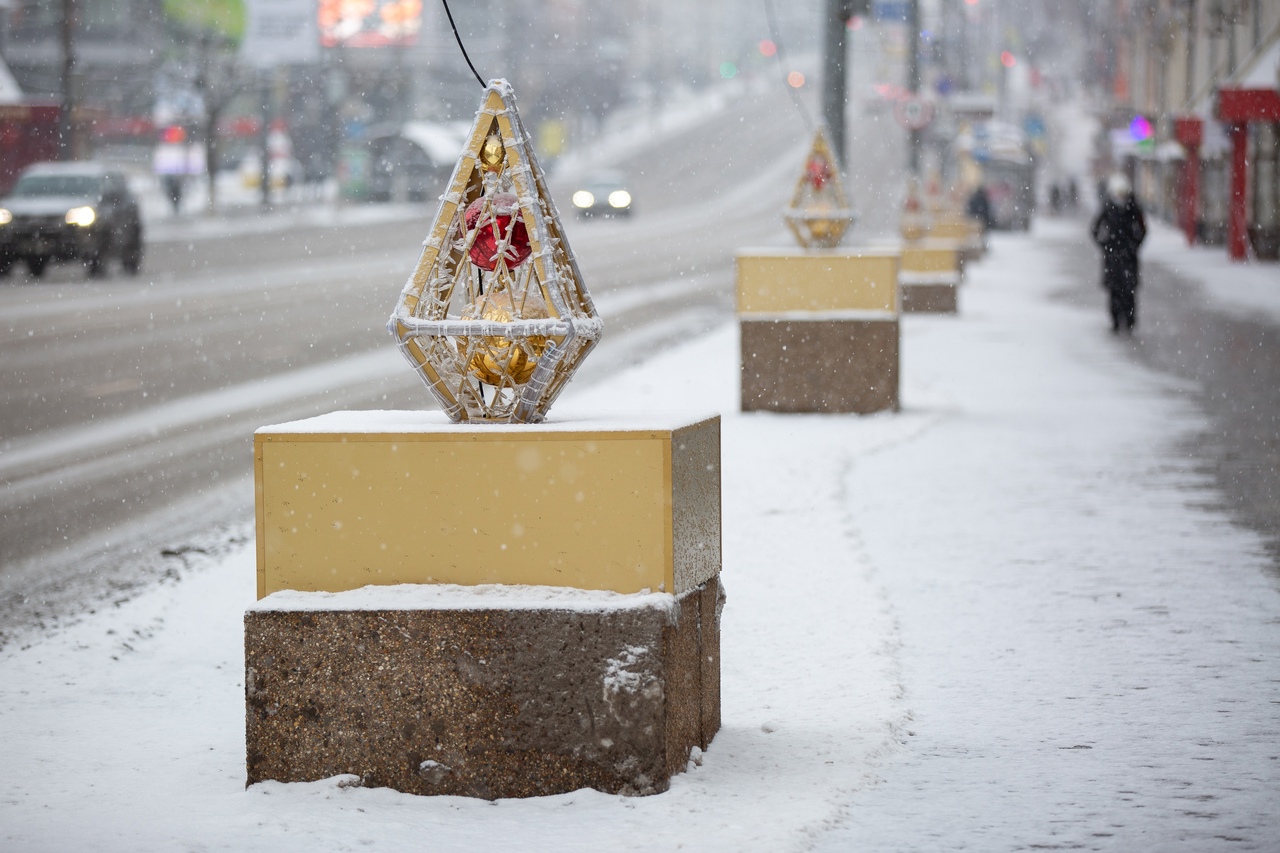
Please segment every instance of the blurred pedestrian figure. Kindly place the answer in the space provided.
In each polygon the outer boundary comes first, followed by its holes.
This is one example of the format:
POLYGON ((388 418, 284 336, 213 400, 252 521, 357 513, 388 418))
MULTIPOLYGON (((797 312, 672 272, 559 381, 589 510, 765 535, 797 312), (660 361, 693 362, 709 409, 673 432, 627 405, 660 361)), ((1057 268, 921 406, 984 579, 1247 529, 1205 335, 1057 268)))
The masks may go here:
POLYGON ((184 177, 180 174, 164 174, 162 180, 166 195, 172 205, 175 216, 180 212, 181 203, 184 191, 184 177))
POLYGON ((1128 181, 1123 175, 1115 174, 1107 181, 1105 197, 1102 208, 1092 226, 1092 236, 1103 252, 1103 286, 1110 293, 1109 306, 1113 332, 1131 331, 1136 323, 1136 293, 1139 283, 1139 266, 1138 251, 1146 235, 1145 217, 1140 206, 1134 197, 1128 181))
POLYGON ((1074 177, 1069 177, 1066 192, 1066 202, 1068 210, 1074 212, 1079 204, 1078 191, 1078 187, 1074 177))
POLYGON ((993 223, 990 198, 984 184, 979 184, 970 196, 966 205, 966 214, 971 217, 981 222, 984 233, 990 229, 993 223))
POLYGON ((1052 213, 1056 215, 1061 214, 1063 206, 1063 195, 1059 184, 1055 182, 1050 186, 1049 193, 1049 202, 1052 213))

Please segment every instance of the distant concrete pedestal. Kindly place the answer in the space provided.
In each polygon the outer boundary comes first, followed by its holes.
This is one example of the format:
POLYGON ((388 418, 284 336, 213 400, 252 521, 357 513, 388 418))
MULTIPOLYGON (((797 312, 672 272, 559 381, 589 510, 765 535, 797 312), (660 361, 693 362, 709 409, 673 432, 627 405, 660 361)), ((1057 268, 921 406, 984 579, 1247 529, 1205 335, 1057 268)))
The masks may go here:
POLYGON ((899 408, 899 328, 898 275, 900 255, 896 250, 838 250, 804 253, 758 250, 737 255, 737 304, 741 337, 741 407, 743 411, 765 410, 792 413, 870 413, 899 408))
POLYGON ((962 262, 970 262, 978 260, 986 253, 986 237, 981 223, 974 218, 959 214, 950 214, 935 221, 928 230, 927 237, 932 239, 958 241, 962 262))
POLYGON ((958 240, 930 239, 903 247, 899 280, 901 307, 902 313, 958 313, 958 288, 963 276, 963 253, 961 244, 958 240))
POLYGON ((355 773, 364 783, 419 794, 453 794, 490 798, 546 795, 587 787, 615 793, 645 794, 663 791, 696 747, 706 749, 719 727, 719 616, 722 602, 719 416, 693 421, 655 417, 617 422, 473 426, 448 424, 438 412, 347 412, 261 429, 255 437, 259 604, 245 614, 247 781, 303 781, 355 773))
POLYGON ((611 793, 650 794, 667 790, 671 776, 684 770, 693 747, 707 748, 720 725, 719 618, 723 597, 718 577, 680 595, 650 594, 627 595, 536 587, 396 586, 333 594, 277 592, 245 614, 247 781, 307 781, 354 773, 366 786, 389 787, 408 793, 463 795, 490 799, 555 794, 588 787, 611 793))

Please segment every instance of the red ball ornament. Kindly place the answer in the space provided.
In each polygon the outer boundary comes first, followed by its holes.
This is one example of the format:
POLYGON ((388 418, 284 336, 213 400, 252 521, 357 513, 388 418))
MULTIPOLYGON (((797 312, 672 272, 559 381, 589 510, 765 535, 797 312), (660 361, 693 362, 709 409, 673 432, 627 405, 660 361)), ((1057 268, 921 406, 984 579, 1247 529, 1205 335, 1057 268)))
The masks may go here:
POLYGON ((494 193, 489 201, 490 211, 483 216, 486 199, 482 197, 472 202, 465 210, 464 219, 467 230, 476 232, 469 254, 472 264, 486 271, 493 271, 497 266, 499 246, 510 228, 510 239, 504 253, 507 269, 513 269, 528 259, 531 253, 531 247, 525 223, 519 215, 519 205, 515 195, 505 192, 494 193))
POLYGON ((821 191, 826 182, 830 179, 831 175, 830 167, 826 160, 819 156, 815 156, 808 161, 807 170, 808 179, 815 191, 821 191))

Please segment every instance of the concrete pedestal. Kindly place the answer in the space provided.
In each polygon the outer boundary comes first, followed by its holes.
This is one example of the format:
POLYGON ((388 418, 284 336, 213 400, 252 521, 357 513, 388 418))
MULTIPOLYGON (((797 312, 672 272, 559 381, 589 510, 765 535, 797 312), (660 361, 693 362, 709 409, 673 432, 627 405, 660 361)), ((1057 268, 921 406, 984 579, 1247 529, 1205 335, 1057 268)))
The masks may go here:
POLYGON ((926 240, 904 247, 899 278, 901 309, 903 313, 956 313, 958 308, 958 287, 963 275, 961 243, 953 240, 926 240))
POLYGON ((363 784, 418 794, 452 794, 492 799, 555 794, 588 787, 611 793, 648 794, 665 791, 672 775, 685 769, 692 747, 706 749, 719 727, 719 617, 723 595, 717 578, 679 596, 658 593, 630 595, 534 587, 394 586, 333 594, 282 592, 267 597, 245 615, 247 780, 309 781, 346 773, 359 776, 363 784))
POLYGON ((452 794, 492 798, 555 794, 583 787, 640 795, 665 790, 671 776, 685 768, 692 747, 706 748, 719 727, 720 497, 719 418, 531 425, 452 425, 433 412, 347 412, 261 429, 255 437, 260 602, 245 614, 247 781, 303 781, 355 773, 364 783, 419 794, 452 794))
POLYGON ((868 413, 899 408, 899 253, 894 249, 803 253, 760 250, 738 254, 737 301, 741 339, 741 407, 745 411, 868 413))

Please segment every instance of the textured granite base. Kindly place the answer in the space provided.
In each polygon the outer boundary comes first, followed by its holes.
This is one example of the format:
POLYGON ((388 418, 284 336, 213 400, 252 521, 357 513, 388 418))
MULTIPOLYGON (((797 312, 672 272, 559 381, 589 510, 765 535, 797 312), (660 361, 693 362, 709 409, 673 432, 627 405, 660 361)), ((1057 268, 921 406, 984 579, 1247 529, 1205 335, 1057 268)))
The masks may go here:
POLYGON ((906 313, 930 313, 953 314, 958 312, 957 286, 953 281, 943 282, 911 282, 903 281, 900 286, 901 312, 906 313))
POLYGON ((619 596, 607 607, 547 605, 511 607, 509 600, 407 609, 342 609, 345 592, 330 596, 331 608, 272 603, 277 596, 320 596, 324 593, 279 593, 264 600, 245 615, 247 783, 266 780, 311 781, 342 774, 357 774, 365 786, 393 788, 407 793, 463 795, 490 799, 555 794, 588 787, 611 793, 648 794, 666 791, 671 776, 685 769, 692 747, 706 749, 720 725, 719 618, 724 593, 717 577, 681 596, 649 595, 619 596))
POLYGON ((741 407, 743 411, 765 410, 794 413, 868 413, 899 408, 899 323, 896 315, 871 318, 845 318, 816 315, 811 320, 785 315, 774 316, 740 317, 741 343, 741 407))

